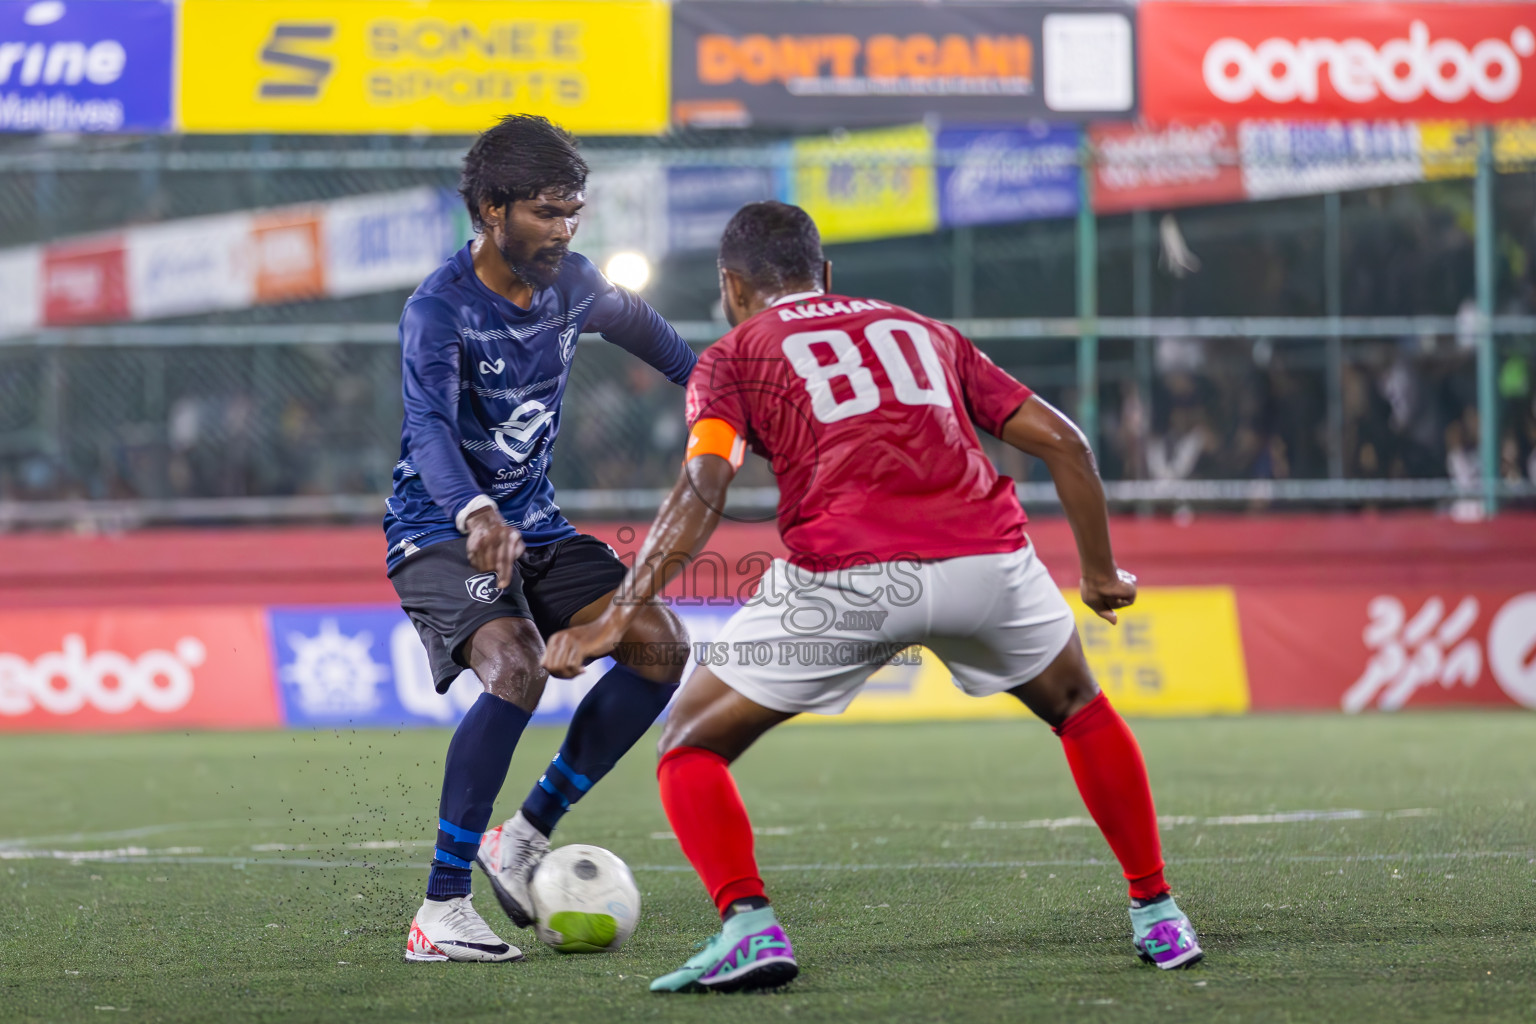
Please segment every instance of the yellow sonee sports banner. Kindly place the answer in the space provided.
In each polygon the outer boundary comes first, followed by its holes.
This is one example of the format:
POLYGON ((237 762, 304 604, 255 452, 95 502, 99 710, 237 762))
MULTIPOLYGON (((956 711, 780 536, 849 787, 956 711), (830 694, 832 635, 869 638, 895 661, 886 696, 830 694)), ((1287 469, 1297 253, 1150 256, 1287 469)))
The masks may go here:
MULTIPOLYGON (((1067 592, 1090 666, 1099 684, 1118 710, 1128 715, 1185 716, 1244 713, 1249 707, 1249 694, 1234 592, 1228 587, 1154 587, 1141 590, 1133 607, 1119 611, 1119 625, 1111 626, 1082 605, 1075 591, 1067 592)), ((918 721, 1029 716, 1029 712, 1014 698, 1005 694, 980 699, 968 697, 954 686, 951 675, 938 657, 924 649, 916 659, 904 657, 876 672, 846 712, 839 716, 800 715, 794 722, 821 723, 852 721, 918 721)))
POLYGON ((575 132, 589 134, 656 134, 666 129, 670 51, 669 7, 658 0, 585 0, 581 2, 412 2, 408 0, 332 0, 322 3, 287 0, 184 0, 181 6, 181 39, 178 84, 180 126, 189 132, 478 133, 506 113, 539 113, 575 132))

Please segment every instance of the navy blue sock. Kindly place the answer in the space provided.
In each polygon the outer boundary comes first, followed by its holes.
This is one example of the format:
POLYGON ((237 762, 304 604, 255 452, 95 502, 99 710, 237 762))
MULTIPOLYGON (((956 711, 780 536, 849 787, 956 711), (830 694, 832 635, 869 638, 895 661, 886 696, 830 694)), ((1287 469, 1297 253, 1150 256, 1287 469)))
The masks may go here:
POLYGON ((495 800, 503 784, 516 746, 531 716, 528 712, 490 693, 482 693, 458 726, 448 748, 440 806, 436 848, 427 890, 428 898, 447 899, 470 893, 471 868, 482 836, 488 825, 495 800))
POLYGON ((600 780, 651 726, 677 690, 677 683, 654 683, 625 666, 617 664, 595 684, 576 709, 565 740, 546 771, 522 805, 522 813, 535 827, 548 836, 566 811, 600 780))

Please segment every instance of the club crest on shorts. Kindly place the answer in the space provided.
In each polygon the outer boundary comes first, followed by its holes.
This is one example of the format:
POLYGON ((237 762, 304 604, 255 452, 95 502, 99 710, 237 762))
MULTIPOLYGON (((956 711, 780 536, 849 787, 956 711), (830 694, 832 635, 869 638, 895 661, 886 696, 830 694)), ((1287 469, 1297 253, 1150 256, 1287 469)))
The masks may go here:
POLYGON ((496 587, 496 572, 486 572, 465 579, 466 590, 471 598, 482 603, 494 603, 502 594, 502 588, 496 587))

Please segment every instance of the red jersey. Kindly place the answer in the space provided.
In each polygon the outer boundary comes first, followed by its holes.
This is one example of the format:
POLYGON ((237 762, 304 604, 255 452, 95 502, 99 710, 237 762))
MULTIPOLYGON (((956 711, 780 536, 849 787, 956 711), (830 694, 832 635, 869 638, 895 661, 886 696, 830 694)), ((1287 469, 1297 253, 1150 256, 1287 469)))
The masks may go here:
POLYGON ((701 355, 687 388, 687 423, 714 417, 729 423, 773 467, 779 486, 778 526, 796 564, 842 564, 860 554, 881 562, 903 557, 927 560, 1012 551, 1026 545, 1025 518, 1011 479, 999 475, 981 447, 971 420, 995 435, 1033 392, 997 366, 953 327, 885 302, 832 295, 806 295, 769 308, 736 327, 701 355))

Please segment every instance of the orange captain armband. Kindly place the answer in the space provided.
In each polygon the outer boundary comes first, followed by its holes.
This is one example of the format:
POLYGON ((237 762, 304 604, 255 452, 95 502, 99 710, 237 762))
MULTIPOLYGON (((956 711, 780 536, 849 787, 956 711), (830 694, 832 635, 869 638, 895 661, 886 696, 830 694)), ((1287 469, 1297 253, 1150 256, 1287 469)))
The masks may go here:
POLYGON ((688 439, 684 464, 701 455, 712 454, 727 460, 733 469, 739 469, 744 461, 746 442, 730 424, 720 418, 703 418, 694 423, 688 439))

